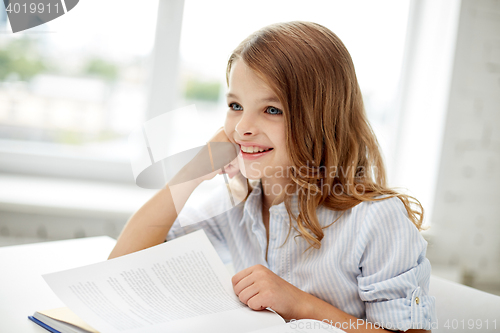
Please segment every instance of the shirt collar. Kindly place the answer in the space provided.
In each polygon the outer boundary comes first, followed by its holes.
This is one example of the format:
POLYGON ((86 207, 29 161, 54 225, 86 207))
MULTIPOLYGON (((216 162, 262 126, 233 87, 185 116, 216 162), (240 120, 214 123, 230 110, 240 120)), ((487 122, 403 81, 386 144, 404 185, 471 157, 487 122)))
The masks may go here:
POLYGON ((262 209, 261 192, 261 185, 260 181, 257 182, 253 181, 249 181, 253 188, 251 192, 247 198, 244 204, 244 212, 242 220, 240 222, 240 227, 249 216, 254 223, 255 223, 257 219, 256 217, 258 213, 260 213, 262 209))
MULTIPOLYGON (((255 224, 258 214, 261 214, 262 210, 262 184, 260 180, 257 181, 250 181, 251 185, 253 188, 246 201, 245 200, 243 218, 240 222, 240 227, 248 216, 255 224)), ((273 205, 270 209, 270 213, 277 213, 283 216, 287 224, 289 223, 289 219, 287 210, 286 209, 285 204, 286 203, 282 202, 277 205, 273 205)), ((298 207, 298 197, 297 193, 294 193, 291 200, 292 212, 297 216, 299 212, 298 207)))

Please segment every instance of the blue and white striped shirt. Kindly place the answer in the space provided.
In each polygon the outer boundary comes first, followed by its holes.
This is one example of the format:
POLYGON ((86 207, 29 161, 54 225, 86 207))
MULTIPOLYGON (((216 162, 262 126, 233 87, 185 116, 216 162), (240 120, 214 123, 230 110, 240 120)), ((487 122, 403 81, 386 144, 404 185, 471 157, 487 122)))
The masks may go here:
MULTIPOLYGON (((270 207, 268 260, 266 262, 266 231, 262 219, 262 183, 258 182, 246 201, 232 207, 228 201, 217 199, 224 197, 222 186, 203 203, 194 207, 187 206, 179 213, 203 222, 181 227, 177 218, 167 236, 167 241, 202 228, 226 262, 230 259, 222 254, 224 249, 229 252, 236 272, 257 264, 263 265, 294 286, 327 302, 349 314, 389 329, 404 330, 412 328, 431 329, 431 324, 436 323, 435 298, 428 295, 431 269, 430 261, 425 257, 427 243, 410 220, 402 203, 397 197, 375 202, 364 202, 348 210, 339 218, 341 212, 333 211, 321 206, 316 211, 322 228, 340 218, 325 230, 320 249, 312 248, 304 252, 309 245, 302 237, 293 237, 299 234, 292 228, 287 242, 280 248, 286 238, 289 228, 289 219, 284 203, 270 207), (227 205, 225 213, 210 218, 214 205, 221 204, 227 205)), ((296 194, 292 199, 293 214, 298 214, 296 194)))

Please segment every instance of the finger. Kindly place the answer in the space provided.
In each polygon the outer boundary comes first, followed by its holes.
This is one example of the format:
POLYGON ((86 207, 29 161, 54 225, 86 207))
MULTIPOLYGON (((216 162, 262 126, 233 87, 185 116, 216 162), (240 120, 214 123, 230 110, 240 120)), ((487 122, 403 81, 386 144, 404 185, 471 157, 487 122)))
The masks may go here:
POLYGON ((231 171, 230 169, 230 172, 228 172, 229 179, 230 177, 231 179, 236 175, 239 173, 239 169, 232 169, 231 171))
POLYGON ((236 157, 234 150, 234 144, 227 142, 211 142, 210 144, 212 157, 214 164, 214 169, 219 169, 224 166, 231 163, 236 157))
POLYGON ((255 283, 255 277, 251 274, 240 280, 235 286, 234 284, 233 289, 236 295, 239 296, 241 292, 255 283))
POLYGON ((228 136, 227 136, 223 127, 222 127, 218 129, 214 135, 209 141, 214 142, 230 142, 228 136))
POLYGON ((265 309, 269 306, 264 303, 262 295, 259 293, 257 293, 248 300, 245 304, 253 310, 259 311, 265 309))
POLYGON ((234 287, 237 283, 238 283, 244 278, 249 275, 250 275, 257 265, 255 265, 244 269, 236 274, 232 277, 232 283, 234 287))
POLYGON ((238 294, 237 295, 239 298, 241 302, 248 305, 248 300, 253 297, 259 293, 259 287, 257 284, 253 283, 252 284, 245 288, 238 294))

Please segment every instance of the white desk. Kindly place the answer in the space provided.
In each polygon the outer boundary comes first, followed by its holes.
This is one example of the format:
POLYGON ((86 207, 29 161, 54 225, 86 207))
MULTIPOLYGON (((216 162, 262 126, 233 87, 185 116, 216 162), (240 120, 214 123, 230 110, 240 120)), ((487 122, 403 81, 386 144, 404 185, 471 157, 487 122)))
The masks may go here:
MULTIPOLYGON (((40 243, 6 247, 0 247, 0 312, 1 332, 46 333, 48 332, 26 318, 36 311, 65 306, 50 289, 41 276, 43 274, 54 272, 86 265, 106 260, 116 241, 108 236, 40 243)), ((469 319, 482 323, 481 332, 497 332, 500 327, 500 297, 482 292, 462 285, 431 276, 430 294, 436 296, 436 305, 440 328, 432 332, 437 333, 446 331, 455 333, 472 332, 467 326, 469 319), (453 328, 445 328, 446 322, 453 326, 454 320, 459 327, 453 328), (484 326, 487 319, 490 325, 487 331, 484 326), (491 325, 496 319, 496 326, 491 325), (465 319, 465 325, 460 321, 465 319)), ((227 268, 232 271, 232 265, 228 263, 227 268)))
POLYGON ((96 237, 5 247, 0 247, 0 319, 2 332, 47 333, 47 331, 30 321, 27 317, 36 311, 65 306, 52 291, 40 275, 73 268, 106 260, 116 241, 108 236, 96 237))

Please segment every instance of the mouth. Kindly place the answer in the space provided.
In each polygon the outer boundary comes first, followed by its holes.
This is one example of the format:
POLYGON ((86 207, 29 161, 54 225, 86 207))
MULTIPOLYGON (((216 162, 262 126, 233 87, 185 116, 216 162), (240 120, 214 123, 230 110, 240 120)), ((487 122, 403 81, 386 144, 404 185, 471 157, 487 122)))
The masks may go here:
POLYGON ((268 148, 252 147, 250 147, 240 146, 240 150, 242 153, 249 154, 257 154, 267 152, 273 150, 273 148, 272 147, 268 148))
POLYGON ((259 158, 270 153, 275 149, 271 147, 270 148, 266 148, 248 147, 240 146, 240 152, 243 158, 251 160, 259 158))

